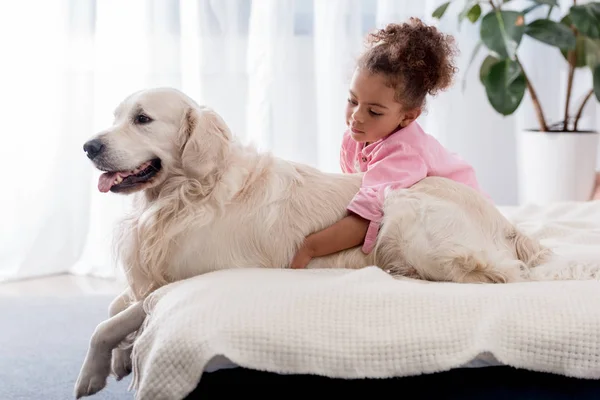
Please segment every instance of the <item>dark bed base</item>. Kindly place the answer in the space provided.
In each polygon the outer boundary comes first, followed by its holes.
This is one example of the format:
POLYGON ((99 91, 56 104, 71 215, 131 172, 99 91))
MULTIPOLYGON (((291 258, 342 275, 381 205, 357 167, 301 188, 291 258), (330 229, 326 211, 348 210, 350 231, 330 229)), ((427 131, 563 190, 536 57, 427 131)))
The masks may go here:
POLYGON ((243 386, 243 397, 251 395, 253 389, 257 390, 254 394, 265 394, 265 386, 271 386, 273 393, 282 394, 281 389, 273 386, 285 385, 285 393, 292 396, 295 391, 309 390, 313 393, 321 393, 324 388, 335 390, 357 389, 376 390, 367 392, 369 396, 388 397, 382 390, 393 389, 393 397, 398 398, 443 400, 448 399, 484 399, 488 400, 505 399, 515 400, 522 399, 533 400, 538 399, 551 400, 574 399, 579 400, 600 399, 600 380, 585 380, 550 374, 534 372, 502 366, 502 367, 466 368, 426 375, 380 380, 371 379, 359 380, 332 379, 313 375, 283 375, 240 368, 228 369, 204 374, 198 386, 186 399, 190 400, 205 398, 208 392, 218 394, 220 398, 233 398, 243 386))

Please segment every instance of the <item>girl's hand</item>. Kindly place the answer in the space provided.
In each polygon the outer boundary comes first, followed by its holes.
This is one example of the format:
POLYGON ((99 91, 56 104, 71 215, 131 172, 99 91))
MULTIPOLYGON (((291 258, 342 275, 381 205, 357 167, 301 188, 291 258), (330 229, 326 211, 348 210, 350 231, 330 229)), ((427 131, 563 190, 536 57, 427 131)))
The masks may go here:
POLYGON ((292 269, 304 269, 309 263, 314 256, 314 252, 309 245, 305 243, 304 245, 299 248, 291 262, 290 267, 292 269))

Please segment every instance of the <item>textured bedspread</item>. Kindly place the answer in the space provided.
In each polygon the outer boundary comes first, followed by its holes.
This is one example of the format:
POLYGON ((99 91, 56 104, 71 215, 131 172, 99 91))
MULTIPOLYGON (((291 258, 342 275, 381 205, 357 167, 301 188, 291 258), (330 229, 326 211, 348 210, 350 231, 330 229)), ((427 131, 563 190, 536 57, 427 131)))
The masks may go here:
POLYGON ((577 275, 588 280, 572 281, 544 281, 502 285, 471 285, 394 279, 374 266, 358 270, 230 270, 208 274, 162 288, 145 302, 149 316, 134 348, 134 387, 138 399, 181 399, 194 389, 210 361, 216 357, 224 357, 238 366, 281 373, 310 373, 346 378, 403 376, 447 370, 466 364, 481 354, 491 353, 501 364, 583 378, 600 379, 600 281, 597 274, 600 267, 600 204, 593 203, 503 209, 507 216, 526 232, 538 237, 565 258, 561 263, 539 271, 540 275, 558 277, 577 275))

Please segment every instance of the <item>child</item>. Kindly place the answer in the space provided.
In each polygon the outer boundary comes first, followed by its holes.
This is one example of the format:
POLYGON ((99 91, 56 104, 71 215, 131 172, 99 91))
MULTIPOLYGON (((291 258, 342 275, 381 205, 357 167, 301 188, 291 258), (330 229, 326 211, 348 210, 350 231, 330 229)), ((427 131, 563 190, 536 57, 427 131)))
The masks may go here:
POLYGON ((364 172, 362 186, 348 206, 349 215, 328 228, 308 236, 290 264, 290 268, 304 268, 313 257, 323 256, 361 245, 364 253, 369 254, 374 246, 382 217, 384 188, 408 188, 428 176, 442 176, 461 182, 479 190, 474 170, 462 160, 442 147, 440 143, 422 130, 416 120, 421 114, 427 93, 432 95, 449 87, 456 69, 452 58, 455 53, 453 38, 442 34, 434 28, 412 17, 408 23, 390 25, 368 36, 370 46, 360 58, 351 82, 346 113, 347 130, 344 135, 340 153, 340 162, 343 173, 364 172))

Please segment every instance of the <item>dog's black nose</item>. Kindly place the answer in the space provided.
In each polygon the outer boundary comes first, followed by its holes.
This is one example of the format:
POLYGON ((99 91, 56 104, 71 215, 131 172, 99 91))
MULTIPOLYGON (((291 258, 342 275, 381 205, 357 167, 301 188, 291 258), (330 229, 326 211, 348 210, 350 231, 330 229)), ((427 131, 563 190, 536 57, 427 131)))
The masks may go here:
POLYGON ((87 154, 88 158, 93 159, 102 151, 104 147, 103 143, 99 140, 98 139, 94 139, 89 141, 84 144, 83 149, 87 154))

